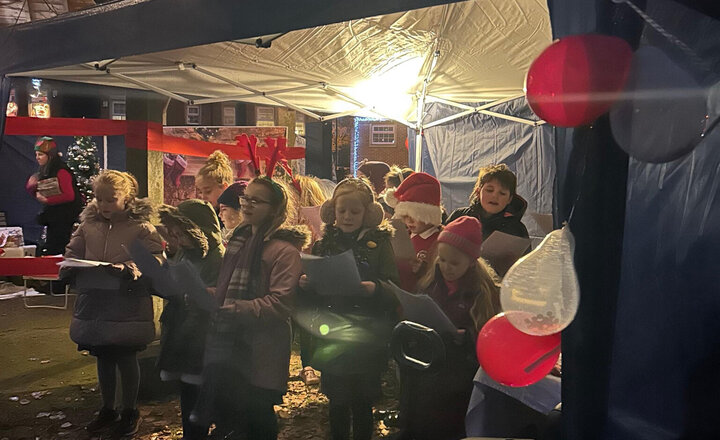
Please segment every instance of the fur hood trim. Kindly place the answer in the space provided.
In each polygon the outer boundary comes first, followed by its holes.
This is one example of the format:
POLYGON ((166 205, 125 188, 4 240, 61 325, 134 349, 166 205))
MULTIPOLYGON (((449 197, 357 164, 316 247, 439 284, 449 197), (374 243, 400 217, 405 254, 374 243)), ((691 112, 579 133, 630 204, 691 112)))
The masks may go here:
POLYGON ((284 226, 276 230, 270 235, 269 240, 276 239, 288 242, 299 249, 303 249, 309 244, 311 236, 310 230, 304 225, 297 225, 295 226, 284 226))
POLYGON ((199 226, 194 222, 180 212, 176 207, 168 206, 161 206, 158 210, 161 223, 166 226, 176 226, 187 234, 193 244, 193 248, 200 250, 203 258, 207 255, 210 247, 208 239, 199 226))
MULTIPOLYGON (((151 201, 147 198, 139 199, 136 198, 128 203, 127 207, 124 211, 114 214, 113 218, 117 217, 121 219, 123 215, 128 219, 143 222, 149 222, 155 211, 154 207, 151 201)), ((98 207, 96 200, 92 200, 83 211, 80 216, 80 221, 93 220, 104 220, 98 207)))

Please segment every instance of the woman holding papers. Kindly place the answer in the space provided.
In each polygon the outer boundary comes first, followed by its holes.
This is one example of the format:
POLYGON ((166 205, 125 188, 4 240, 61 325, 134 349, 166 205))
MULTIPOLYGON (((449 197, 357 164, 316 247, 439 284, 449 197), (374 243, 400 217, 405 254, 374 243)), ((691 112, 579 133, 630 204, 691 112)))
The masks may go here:
POLYGON ((446 222, 451 222, 462 216, 471 216, 479 220, 482 226, 483 240, 487 239, 494 231, 500 231, 511 235, 528 238, 529 234, 521 220, 527 208, 527 202, 516 193, 517 179, 514 173, 504 164, 485 166, 480 169, 476 183, 470 198, 470 207, 456 209, 446 222))
MULTIPOLYGON (((267 177, 257 177, 249 183, 240 200, 244 221, 236 230, 228 244, 217 281, 215 297, 222 306, 215 319, 214 328, 219 333, 221 328, 232 329, 233 333, 226 332, 229 339, 228 355, 221 369, 225 381, 218 384, 218 393, 228 396, 223 407, 214 416, 220 438, 239 438, 243 435, 250 439, 276 439, 278 427, 273 405, 282 403, 282 397, 287 388, 291 345, 290 317, 293 298, 301 272, 300 250, 308 238, 303 231, 282 227, 291 208, 285 188, 267 177)), ((222 349, 223 344, 213 345, 209 341, 205 357, 223 354, 210 351, 222 349)))
POLYGON ((325 228, 324 236, 313 246, 313 254, 319 256, 338 255, 351 249, 362 281, 362 288, 355 294, 340 291, 335 295, 321 296, 311 288, 312 281, 304 275, 300 282, 306 293, 306 298, 317 310, 330 312, 347 318, 347 330, 366 335, 360 340, 333 340, 334 331, 341 329, 325 325, 326 331, 320 328, 320 336, 314 340, 312 365, 322 371, 321 382, 322 390, 329 397, 330 425, 333 440, 349 439, 352 420, 353 440, 370 440, 373 430, 372 403, 381 394, 380 377, 387 364, 387 345, 391 331, 396 320, 394 304, 381 295, 380 281, 399 282, 390 240, 393 229, 383 221, 383 209, 374 199, 373 190, 364 180, 349 177, 338 184, 331 199, 322 205, 321 215, 325 228), (373 333, 370 341, 367 337, 368 332, 373 333))
POLYGON ((140 419, 136 406, 140 375, 136 354, 152 341, 155 334, 152 299, 143 282, 138 281, 141 274, 123 247, 138 239, 152 254, 161 257, 163 250, 162 239, 149 221, 153 209, 148 201, 136 199, 139 184, 131 174, 112 170, 103 170, 93 181, 94 198, 81 215, 81 223, 68 244, 65 257, 94 260, 113 264, 107 266, 77 269, 75 283, 78 294, 70 327, 70 338, 78 344, 78 350, 87 350, 97 358, 97 370, 103 405, 98 415, 86 428, 91 432, 98 432, 114 426, 115 433, 122 436, 131 435, 137 431, 140 419), (119 415, 115 407, 116 369, 120 373, 122 388, 122 411, 119 415))
POLYGON ((482 237, 480 222, 476 218, 464 216, 448 224, 439 235, 437 242, 437 257, 432 270, 419 283, 420 292, 430 296, 459 330, 454 334, 442 334, 446 349, 446 361, 432 372, 403 371, 403 382, 401 402, 401 420, 404 426, 403 439, 459 439, 465 437, 464 419, 473 387, 473 379, 478 367, 475 350, 475 340, 484 323, 501 310, 497 286, 498 279, 494 272, 483 260, 478 258, 482 237))
POLYGON ((39 255, 56 255, 63 254, 71 235, 73 226, 82 210, 83 202, 73 174, 59 155, 55 141, 49 137, 40 137, 35 144, 35 156, 39 166, 38 171, 30 177, 26 185, 26 190, 43 205, 43 210, 38 216, 38 223, 47 226, 47 237, 43 248, 39 250, 39 255))
MULTIPOLYGON (((161 351, 158 361, 161 379, 165 381, 180 381, 180 401, 183 430, 183 438, 187 440, 201 440, 206 438, 210 426, 190 422, 189 417, 198 399, 202 377, 203 358, 210 319, 210 312, 201 308, 189 295, 163 295, 168 299, 160 319, 163 325, 161 351)), ((209 202, 193 199, 182 201, 177 207, 164 205, 158 210, 162 226, 161 231, 167 243, 168 260, 172 265, 187 262, 196 270, 205 286, 215 287, 224 251, 218 219, 212 206, 209 202)))

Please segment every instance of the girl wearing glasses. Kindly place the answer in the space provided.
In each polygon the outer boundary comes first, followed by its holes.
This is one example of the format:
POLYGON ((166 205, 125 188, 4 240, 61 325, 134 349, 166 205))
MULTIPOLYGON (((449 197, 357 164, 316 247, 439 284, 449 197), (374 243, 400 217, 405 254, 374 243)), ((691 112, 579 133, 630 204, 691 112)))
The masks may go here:
MULTIPOLYGON (((252 439, 276 439, 278 427, 273 405, 282 403, 282 395, 286 392, 291 348, 291 332, 290 325, 291 303, 301 272, 300 250, 308 239, 304 231, 283 227, 290 207, 287 193, 284 188, 266 177, 258 177, 250 182, 240 200, 243 222, 234 232, 228 243, 218 278, 215 296, 222 306, 216 318, 215 327, 217 331, 232 329, 230 348, 221 368, 219 392, 224 395, 220 405, 216 404, 213 417, 219 432, 229 436, 245 434, 252 439)), ((209 342, 206 361, 221 354, 212 350, 228 350, 227 338, 224 344, 213 345, 209 342)))

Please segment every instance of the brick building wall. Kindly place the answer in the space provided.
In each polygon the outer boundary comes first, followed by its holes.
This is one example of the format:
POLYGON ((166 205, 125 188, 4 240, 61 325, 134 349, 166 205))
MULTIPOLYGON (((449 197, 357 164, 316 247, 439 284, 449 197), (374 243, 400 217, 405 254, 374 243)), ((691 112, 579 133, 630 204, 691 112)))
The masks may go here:
POLYGON ((356 120, 356 124, 358 124, 357 131, 359 138, 357 156, 358 163, 364 159, 372 161, 381 161, 391 165, 397 165, 403 167, 408 166, 408 151, 406 147, 407 133, 407 126, 390 120, 384 121, 374 121, 356 120), (394 136, 395 140, 394 144, 389 144, 379 145, 371 143, 371 131, 373 125, 389 125, 394 126, 394 136))

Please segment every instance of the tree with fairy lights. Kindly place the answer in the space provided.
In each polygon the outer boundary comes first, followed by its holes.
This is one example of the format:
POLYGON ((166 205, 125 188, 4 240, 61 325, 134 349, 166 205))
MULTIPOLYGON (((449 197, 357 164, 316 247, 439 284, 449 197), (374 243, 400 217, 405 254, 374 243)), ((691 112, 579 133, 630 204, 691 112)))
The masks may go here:
POLYGON ((98 150, 96 145, 89 136, 75 136, 75 143, 68 147, 67 158, 66 164, 71 169, 75 176, 78 188, 83 197, 86 204, 92 200, 93 196, 91 181, 92 177, 98 174, 100 170, 99 162, 97 154, 98 150))

